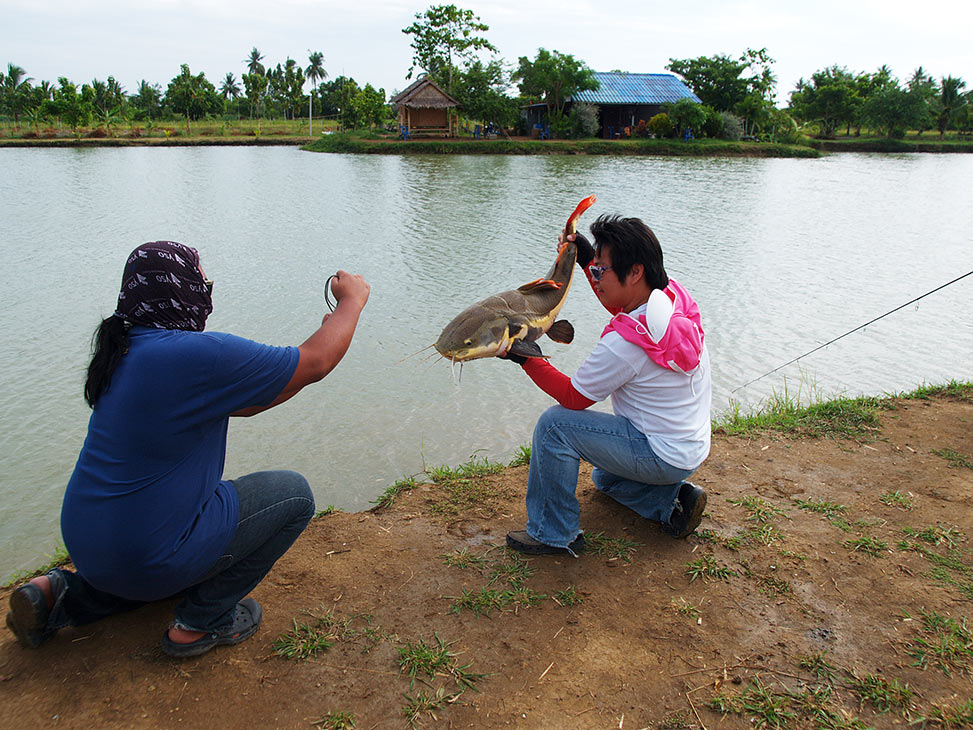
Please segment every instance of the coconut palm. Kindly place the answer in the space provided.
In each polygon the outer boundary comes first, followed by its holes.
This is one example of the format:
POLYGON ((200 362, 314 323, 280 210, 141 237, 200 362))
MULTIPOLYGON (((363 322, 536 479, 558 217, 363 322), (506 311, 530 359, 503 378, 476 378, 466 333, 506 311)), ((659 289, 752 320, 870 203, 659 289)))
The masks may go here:
POLYGON ((224 99, 237 98, 240 96, 241 90, 239 85, 233 73, 227 73, 220 87, 219 92, 223 97, 224 99))
POLYGON ((319 82, 327 78, 327 73, 324 69, 323 64, 323 54, 317 51, 313 52, 309 52, 309 64, 305 71, 306 77, 311 83, 311 89, 309 93, 309 136, 313 136, 312 122, 313 116, 313 99, 316 88, 319 82))
POLYGON ((965 81, 957 77, 948 76, 941 79, 940 96, 940 112, 937 119, 937 124, 941 137, 945 137, 945 132, 952 118, 967 101, 961 92, 966 86, 965 81))
POLYGON ((26 97, 30 87, 31 77, 26 77, 26 73, 23 68, 8 62, 7 74, 0 74, 2 78, 2 97, 6 98, 7 103, 13 115, 15 124, 19 126, 18 116, 26 102, 26 97))
POLYGON ((247 59, 243 62, 247 64, 248 72, 251 74, 256 74, 265 75, 266 71, 264 66, 261 63, 264 57, 258 50, 256 47, 253 47, 247 59))

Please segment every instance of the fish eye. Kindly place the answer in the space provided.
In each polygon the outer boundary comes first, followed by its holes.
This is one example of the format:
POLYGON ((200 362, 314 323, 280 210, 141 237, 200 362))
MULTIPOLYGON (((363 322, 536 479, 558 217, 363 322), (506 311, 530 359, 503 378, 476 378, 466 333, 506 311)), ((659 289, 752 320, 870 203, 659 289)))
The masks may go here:
POLYGON ((472 340, 470 339, 466 339, 464 342, 464 344, 468 346, 472 344, 472 340))

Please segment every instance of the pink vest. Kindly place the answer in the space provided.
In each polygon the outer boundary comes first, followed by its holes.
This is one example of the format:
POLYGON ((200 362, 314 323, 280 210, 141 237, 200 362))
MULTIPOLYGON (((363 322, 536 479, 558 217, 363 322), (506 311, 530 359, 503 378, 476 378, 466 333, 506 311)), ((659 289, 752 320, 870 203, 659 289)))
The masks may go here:
POLYGON ((653 361, 664 368, 690 375, 699 364, 704 338, 698 305, 684 287, 671 278, 665 290, 653 290, 646 308, 646 314, 641 314, 636 317, 623 312, 615 315, 605 328, 602 337, 613 330, 627 341, 640 346, 653 361))

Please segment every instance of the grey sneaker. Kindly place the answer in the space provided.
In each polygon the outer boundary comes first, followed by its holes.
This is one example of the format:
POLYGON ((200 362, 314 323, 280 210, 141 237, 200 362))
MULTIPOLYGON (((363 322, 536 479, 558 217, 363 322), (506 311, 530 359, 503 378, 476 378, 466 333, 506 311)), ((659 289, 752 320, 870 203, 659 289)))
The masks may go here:
POLYGON ((698 527, 701 521, 707 501, 706 492, 700 487, 688 482, 684 482, 680 489, 675 507, 668 524, 663 525, 663 529, 670 535, 676 538, 685 538, 692 534, 698 527))

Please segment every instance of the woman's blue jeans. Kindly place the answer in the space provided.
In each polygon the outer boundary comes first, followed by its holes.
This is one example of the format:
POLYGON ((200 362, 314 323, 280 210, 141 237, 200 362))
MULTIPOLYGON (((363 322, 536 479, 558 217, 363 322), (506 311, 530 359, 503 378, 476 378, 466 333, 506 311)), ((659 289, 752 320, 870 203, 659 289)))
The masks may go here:
MULTIPOLYGON (((239 497, 239 519, 236 531, 224 553, 201 580, 181 592, 182 599, 175 609, 175 622, 187 629, 209 632, 218 630, 232 622, 236 603, 252 591, 307 526, 315 511, 314 499, 306 479, 294 471, 265 471, 251 474, 232 481, 239 497)), ((137 608, 145 603, 118 597, 94 588, 78 574, 57 568, 65 588, 57 595, 48 623, 48 629, 56 629, 69 625, 84 625, 112 614, 137 608)))
POLYGON ((681 485, 694 471, 671 466, 654 453, 645 435, 624 417, 597 411, 569 409, 554 405, 540 416, 533 434, 526 501, 528 520, 526 530, 531 537, 548 545, 566 548, 580 533, 580 509, 576 494, 581 458, 593 465, 592 481, 599 490, 647 519, 669 523, 681 485))

